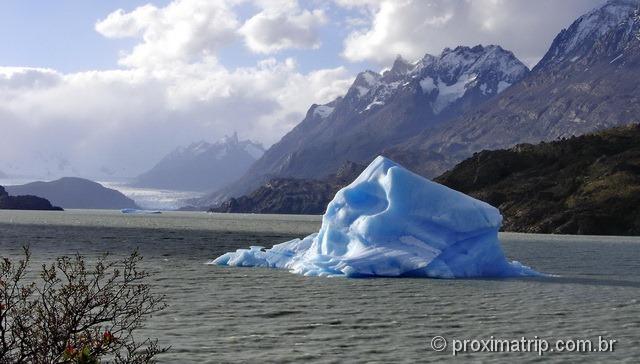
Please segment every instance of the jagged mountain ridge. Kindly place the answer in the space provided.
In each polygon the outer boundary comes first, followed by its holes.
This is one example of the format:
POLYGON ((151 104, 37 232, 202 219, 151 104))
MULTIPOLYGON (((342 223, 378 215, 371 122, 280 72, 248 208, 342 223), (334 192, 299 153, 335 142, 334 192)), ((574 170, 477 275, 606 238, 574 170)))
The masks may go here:
POLYGON ((550 48, 534 69, 544 68, 562 63, 564 61, 568 60, 572 62, 590 53, 596 43, 600 38, 613 29, 619 28, 622 24, 623 32, 628 32, 632 31, 634 21, 637 21, 639 3, 638 0, 611 0, 603 6, 595 9, 581 16, 577 19, 567 28, 562 30, 554 39, 550 48))
POLYGON ((384 152, 388 156, 421 174, 430 177, 440 174, 475 152, 485 149, 497 149, 509 147, 519 143, 553 140, 640 121, 640 29, 640 22, 637 17, 637 10, 640 5, 640 0, 614 0, 580 17, 570 26, 558 34, 546 55, 527 77, 495 98, 453 120, 440 130, 433 132, 424 132, 384 152))
POLYGON ((264 152, 263 145, 249 140, 238 140, 237 132, 214 143, 203 141, 193 143, 188 146, 176 148, 148 171, 137 177, 131 185, 137 187, 147 187, 163 189, 189 191, 212 191, 225 185, 240 177, 264 152))
POLYGON ((214 204, 229 196, 237 196, 248 192, 273 177, 321 178, 335 172, 341 164, 348 160, 366 164, 386 147, 399 143, 422 131, 437 128, 447 121, 493 97, 507 87, 523 78, 530 71, 512 53, 496 45, 445 49, 439 57, 427 55, 417 62, 410 63, 398 56, 391 69, 381 74, 371 71, 360 72, 346 94, 327 104, 311 106, 304 120, 265 153, 241 179, 219 193, 200 201, 201 205, 214 204))

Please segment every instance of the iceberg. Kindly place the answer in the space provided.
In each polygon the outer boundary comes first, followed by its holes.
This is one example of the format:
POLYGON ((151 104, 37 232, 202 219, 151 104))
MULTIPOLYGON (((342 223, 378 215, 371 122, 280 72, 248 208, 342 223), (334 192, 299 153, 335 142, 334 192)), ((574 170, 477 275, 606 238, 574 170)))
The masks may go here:
POLYGON ((161 211, 153 210, 145 210, 130 208, 123 208, 122 210, 121 208, 121 213, 126 214, 159 214, 163 213, 161 211))
POLYGON ((296 239, 275 245, 269 250, 257 245, 224 254, 210 264, 245 267, 266 267, 284 269, 307 276, 464 278, 477 277, 516 277, 541 275, 534 270, 515 261, 507 261, 498 239, 498 231, 503 217, 495 207, 415 174, 386 158, 379 156, 368 166, 354 182, 340 190, 328 205, 319 231, 302 239, 296 239))

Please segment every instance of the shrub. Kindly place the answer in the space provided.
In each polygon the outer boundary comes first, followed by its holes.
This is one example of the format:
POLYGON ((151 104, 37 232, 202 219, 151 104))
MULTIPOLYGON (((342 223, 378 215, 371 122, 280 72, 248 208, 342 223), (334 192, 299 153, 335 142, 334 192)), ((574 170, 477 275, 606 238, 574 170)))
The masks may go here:
POLYGON ((153 363, 155 356, 169 349, 159 347, 156 340, 147 339, 140 341, 133 335, 151 315, 165 308, 164 297, 154 294, 146 282, 149 272, 137 268, 142 258, 137 252, 121 260, 109 260, 107 255, 102 256, 90 269, 81 255, 59 257, 51 265, 43 264, 39 274, 29 269, 31 253, 25 247, 23 259, 16 261, 5 258, 0 259, 0 363, 98 363, 105 361, 116 363, 153 363))

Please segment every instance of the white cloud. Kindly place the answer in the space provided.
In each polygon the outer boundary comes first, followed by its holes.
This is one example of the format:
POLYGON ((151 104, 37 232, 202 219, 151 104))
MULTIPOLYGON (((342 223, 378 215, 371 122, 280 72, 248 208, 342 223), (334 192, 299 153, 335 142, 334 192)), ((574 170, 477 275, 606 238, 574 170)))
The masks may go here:
POLYGON ((96 31, 108 38, 121 38, 138 36, 147 26, 157 14, 158 9, 154 6, 149 4, 136 8, 134 11, 127 13, 122 9, 118 9, 110 14, 104 19, 96 23, 95 26, 96 31))
MULTIPOLYGON (((123 53, 120 62, 122 69, 63 74, 49 69, 27 68, 0 68, 0 167, 3 171, 44 176, 49 172, 69 174, 56 169, 67 160, 76 174, 96 178, 105 167, 121 176, 133 176, 149 168, 170 150, 179 145, 203 139, 213 140, 236 131, 244 138, 252 138, 268 145, 276 141, 302 119, 311 103, 326 102, 344 93, 352 79, 350 73, 342 67, 301 72, 294 59, 278 60, 271 58, 259 61, 251 67, 227 68, 218 62, 217 51, 230 42, 241 40, 238 34, 240 23, 235 13, 236 1, 175 0, 164 7, 146 5, 128 12, 117 10, 95 24, 96 31, 109 38, 132 37, 140 39, 130 52, 123 53)), ((282 28, 275 27, 267 38, 259 39, 262 48, 272 50, 316 44, 314 27, 324 20, 321 12, 300 10, 295 2, 285 1, 278 7, 290 15, 282 28), (302 29, 309 25, 310 33, 296 36, 287 33, 287 29, 302 29)), ((257 16, 273 17, 268 9, 262 8, 257 16)))
POLYGON ((308 107, 315 102, 326 102, 343 93, 351 80, 349 73, 343 68, 328 69, 302 73, 291 59, 279 62, 274 59, 265 60, 254 66, 229 70, 209 58, 199 62, 164 68, 162 72, 150 72, 143 68, 61 74, 51 70, 31 69, 4 69, 0 74, 0 117, 3 126, 0 135, 0 162, 10 162, 19 169, 0 163, 0 169, 6 172, 41 175, 61 173, 51 160, 67 160, 78 174, 90 177, 99 176, 102 166, 114 170, 121 176, 132 176, 148 168, 175 146, 203 139, 213 140, 236 131, 242 136, 268 143, 274 142, 301 120, 308 107))
POLYGON ((45 68, 19 67, 0 67, 0 90, 11 91, 18 91, 26 89, 36 89, 57 84, 61 79, 61 75, 54 70, 45 68))
POLYGON ((120 9, 110 14, 103 20, 96 22, 95 30, 107 37, 131 37, 140 36, 142 41, 129 53, 119 60, 122 65, 133 67, 157 68, 173 62, 190 62, 196 60, 200 57, 213 56, 218 48, 231 42, 236 38, 239 22, 232 8, 235 2, 222 0, 217 1, 197 0, 175 0, 165 7, 159 9, 151 5, 146 5, 127 13, 120 9))
POLYGON ((417 59, 427 53, 438 55, 444 47, 454 47, 458 45, 498 44, 512 51, 521 59, 531 66, 537 62, 548 48, 553 38, 562 28, 567 26, 581 14, 596 6, 602 4, 605 0, 566 0, 562 1, 548 0, 533 1, 495 0, 462 0, 456 1, 436 0, 335 0, 342 7, 363 9, 362 16, 368 20, 368 26, 352 31, 344 42, 343 56, 351 61, 371 61, 381 64, 389 64, 398 53, 410 59, 417 59))
POLYGON ((317 9, 312 11, 299 9, 295 4, 287 6, 269 6, 246 21, 240 29, 240 33, 244 36, 247 47, 255 53, 271 53, 290 48, 318 48, 320 44, 318 28, 328 22, 323 10, 317 9))

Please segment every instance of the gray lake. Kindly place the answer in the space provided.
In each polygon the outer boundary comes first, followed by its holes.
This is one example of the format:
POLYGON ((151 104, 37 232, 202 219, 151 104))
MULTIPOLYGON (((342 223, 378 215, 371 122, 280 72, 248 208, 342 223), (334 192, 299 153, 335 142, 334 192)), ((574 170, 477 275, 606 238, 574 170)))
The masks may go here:
POLYGON ((268 246, 317 231, 321 219, 316 216, 213 214, 186 212, 166 212, 160 215, 124 215, 117 211, 73 210, 62 212, 0 211, 0 256, 19 257, 23 245, 30 245, 35 266, 61 255, 78 252, 92 259, 106 251, 115 256, 127 255, 137 248, 144 257, 143 266, 154 273, 152 282, 156 291, 167 295, 170 307, 152 318, 141 335, 158 338, 161 345, 171 345, 171 351, 159 358, 165 363, 286 362, 330 363, 357 362, 402 363, 456 361, 463 362, 617 362, 637 363, 640 355, 640 238, 622 237, 564 236, 504 233, 500 236, 505 252, 509 257, 553 276, 548 278, 449 280, 427 279, 355 279, 304 277, 280 270, 218 267, 205 263, 225 252, 254 245, 268 246), (454 340, 525 339, 545 339, 553 346, 559 340, 590 339, 597 345, 599 336, 617 341, 613 351, 583 353, 547 352, 540 356, 537 352, 471 352, 452 355, 454 340), (448 347, 442 352, 433 351, 430 342, 435 335, 447 339, 448 347))

